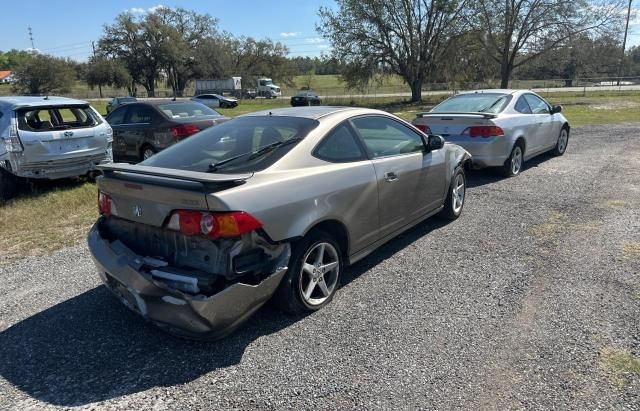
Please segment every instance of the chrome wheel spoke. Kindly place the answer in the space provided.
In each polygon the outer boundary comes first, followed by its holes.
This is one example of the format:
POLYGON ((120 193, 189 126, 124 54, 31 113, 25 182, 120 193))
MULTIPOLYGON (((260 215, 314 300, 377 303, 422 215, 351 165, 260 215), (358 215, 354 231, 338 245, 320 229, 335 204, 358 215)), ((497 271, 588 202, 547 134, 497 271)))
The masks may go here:
POLYGON ((318 282, 317 284, 322 293, 324 297, 328 297, 330 293, 324 278, 321 278, 318 282))
POLYGON ((304 292, 305 299, 309 300, 310 299, 314 289, 315 289, 316 285, 315 281, 314 279, 310 279, 308 284, 304 292))
POLYGON ((317 265, 322 264, 324 258, 325 244, 323 243, 322 242, 319 246, 316 256, 315 263, 317 265))
POLYGON ((338 266, 338 262, 336 261, 329 263, 321 266, 320 269, 323 270, 324 273, 328 272, 332 270, 336 267, 338 266))
POLYGON ((303 267, 303 271, 307 273, 310 277, 313 275, 315 268, 315 266, 311 264, 307 263, 304 263, 302 269, 303 267))

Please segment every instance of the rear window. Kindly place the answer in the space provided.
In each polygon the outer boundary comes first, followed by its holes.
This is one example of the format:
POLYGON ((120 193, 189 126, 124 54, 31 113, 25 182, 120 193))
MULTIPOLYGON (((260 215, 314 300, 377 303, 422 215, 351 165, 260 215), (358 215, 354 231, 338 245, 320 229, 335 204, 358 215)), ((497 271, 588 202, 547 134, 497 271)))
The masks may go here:
POLYGON ((120 103, 124 103, 137 102, 137 99, 132 97, 121 97, 123 98, 118 98, 118 100, 120 103))
POLYGON ((168 148, 141 163, 143 165, 203 172, 230 173, 259 171, 268 167, 284 156, 298 141, 302 139, 319 124, 317 121, 305 118, 291 117, 250 116, 237 118, 207 129, 168 148))
POLYGON ((474 93, 470 94, 462 94, 452 97, 436 106, 430 111, 436 113, 441 112, 445 113, 468 112, 477 112, 498 113, 502 111, 510 100, 512 96, 508 95, 495 93, 474 93))
POLYGON ((169 119, 185 119, 196 118, 206 116, 221 116, 221 114, 203 104, 195 102, 185 102, 181 103, 160 104, 156 107, 169 119))
POLYGON ((42 132, 53 130, 61 130, 92 127, 96 126, 101 123, 101 120, 89 106, 57 106, 53 107, 43 107, 22 109, 18 110, 18 128, 23 131, 42 132))

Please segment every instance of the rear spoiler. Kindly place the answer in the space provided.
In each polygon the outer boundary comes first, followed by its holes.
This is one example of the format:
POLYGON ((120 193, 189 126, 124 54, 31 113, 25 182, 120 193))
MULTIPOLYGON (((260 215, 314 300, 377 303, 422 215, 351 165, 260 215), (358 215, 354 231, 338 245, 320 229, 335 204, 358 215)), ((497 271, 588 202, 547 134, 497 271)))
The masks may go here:
POLYGON ((433 116, 449 116, 453 115, 472 116, 477 116, 482 117, 486 119, 492 119, 498 117, 498 115, 493 113, 475 112, 436 112, 438 113, 430 112, 424 112, 422 113, 418 113, 415 115, 419 118, 433 116))
POLYGON ((146 175, 171 178, 202 183, 215 183, 243 181, 252 177, 254 173, 232 174, 219 174, 189 171, 176 169, 165 168, 136 165, 125 163, 113 163, 109 164, 97 165, 96 168, 107 174, 115 172, 121 172, 146 175))

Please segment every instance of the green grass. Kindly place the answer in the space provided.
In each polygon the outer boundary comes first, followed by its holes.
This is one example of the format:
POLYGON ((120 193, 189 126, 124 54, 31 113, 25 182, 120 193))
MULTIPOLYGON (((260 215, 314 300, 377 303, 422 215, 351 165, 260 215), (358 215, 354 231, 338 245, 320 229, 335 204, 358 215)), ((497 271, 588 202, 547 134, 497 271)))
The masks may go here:
POLYGON ((86 237, 88 229, 97 218, 96 191, 95 184, 78 181, 63 181, 61 182, 44 182, 33 188, 31 193, 23 197, 12 200, 4 204, 0 203, 0 230, 3 234, 0 238, 0 263, 9 262, 22 257, 43 255, 67 246, 73 245, 86 237))
POLYGON ((616 348, 606 348, 601 354, 601 359, 605 368, 610 374, 615 384, 621 387, 625 385, 633 378, 640 378, 640 359, 629 352, 625 350, 616 348))

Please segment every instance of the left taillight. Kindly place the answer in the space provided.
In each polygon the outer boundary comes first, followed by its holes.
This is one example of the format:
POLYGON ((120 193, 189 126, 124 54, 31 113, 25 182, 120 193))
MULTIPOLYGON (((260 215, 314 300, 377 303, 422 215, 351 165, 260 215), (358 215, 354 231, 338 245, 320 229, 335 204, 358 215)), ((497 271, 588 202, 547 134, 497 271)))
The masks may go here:
POLYGON ((167 224, 167 228, 189 236, 202 236, 213 239, 238 237, 262 227, 262 223, 248 213, 239 211, 234 212, 214 213, 191 210, 177 210, 172 213, 167 224))
POLYGON ((99 190, 98 193, 98 208, 99 214, 108 217, 112 215, 118 215, 116 207, 112 200, 112 198, 107 194, 99 190))
POLYGON ((182 124, 171 128, 171 132, 174 138, 174 140, 178 141, 182 139, 190 136, 199 132, 200 128, 195 125, 191 124, 182 124))

